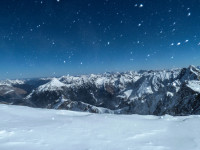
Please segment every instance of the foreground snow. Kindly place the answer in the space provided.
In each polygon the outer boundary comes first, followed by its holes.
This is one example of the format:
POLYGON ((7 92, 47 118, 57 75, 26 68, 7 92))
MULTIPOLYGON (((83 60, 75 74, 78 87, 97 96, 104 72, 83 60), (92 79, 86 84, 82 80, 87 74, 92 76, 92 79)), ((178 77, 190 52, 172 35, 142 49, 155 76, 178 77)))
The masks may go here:
POLYGON ((46 110, 17 106, 11 106, 0 104, 0 150, 20 150, 24 149, 29 150, 200 150, 200 130, 199 126, 200 122, 200 116, 175 117, 169 116, 160 117, 152 116, 148 116, 132 115, 128 116, 122 115, 95 114, 75 112, 60 110, 46 110))

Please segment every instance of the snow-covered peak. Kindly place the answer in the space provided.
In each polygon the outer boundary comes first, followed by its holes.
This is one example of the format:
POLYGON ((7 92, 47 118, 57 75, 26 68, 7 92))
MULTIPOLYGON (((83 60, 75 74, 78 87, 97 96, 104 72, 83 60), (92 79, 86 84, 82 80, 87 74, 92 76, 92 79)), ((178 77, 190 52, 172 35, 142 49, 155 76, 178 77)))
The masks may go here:
POLYGON ((199 68, 192 65, 189 66, 190 71, 198 75, 200 72, 199 68))
POLYGON ((59 80, 64 83, 68 86, 73 87, 83 86, 85 84, 93 84, 98 88, 104 87, 109 84, 114 86, 119 85, 123 88, 126 85, 124 84, 135 82, 140 78, 140 74, 133 72, 129 72, 125 73, 107 74, 96 74, 76 76, 62 76, 59 80))
POLYGON ((67 86, 65 84, 61 82, 56 78, 52 78, 51 81, 45 84, 38 87, 37 92, 52 91, 58 90, 62 90, 62 87, 67 86))
POLYGON ((187 68, 183 68, 180 73, 178 77, 180 79, 183 81, 190 80, 198 80, 200 76, 200 70, 196 67, 192 65, 187 68))
POLYGON ((0 81, 0 85, 4 85, 11 86, 17 84, 24 84, 25 81, 24 80, 20 80, 16 79, 17 80, 8 80, 0 81))

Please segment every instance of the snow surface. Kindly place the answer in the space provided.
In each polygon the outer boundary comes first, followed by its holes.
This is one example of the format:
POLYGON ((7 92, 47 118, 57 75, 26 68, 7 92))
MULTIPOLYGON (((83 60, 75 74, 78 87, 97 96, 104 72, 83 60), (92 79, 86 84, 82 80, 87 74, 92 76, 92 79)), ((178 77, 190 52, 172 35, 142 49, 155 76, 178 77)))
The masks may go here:
POLYGON ((76 112, 61 110, 55 110, 39 109, 20 106, 10 106, 1 104, 0 107, 0 150, 20 150, 24 149, 29 150, 200 150, 200 130, 199 126, 200 122, 200 116, 193 116, 179 117, 165 116, 161 117, 155 116, 125 115, 101 114, 95 114, 76 112))

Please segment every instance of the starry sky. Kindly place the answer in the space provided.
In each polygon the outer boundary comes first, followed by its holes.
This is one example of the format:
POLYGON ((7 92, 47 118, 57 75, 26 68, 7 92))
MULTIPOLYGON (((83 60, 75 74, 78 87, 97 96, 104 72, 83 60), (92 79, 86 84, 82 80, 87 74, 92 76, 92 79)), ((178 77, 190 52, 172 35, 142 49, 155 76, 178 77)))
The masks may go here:
POLYGON ((136 70, 145 69, 164 69, 182 67, 186 67, 191 64, 200 65, 200 0, 0 0, 0 79, 15 78, 21 78, 44 77, 67 75, 67 74, 74 75, 96 73, 136 70))

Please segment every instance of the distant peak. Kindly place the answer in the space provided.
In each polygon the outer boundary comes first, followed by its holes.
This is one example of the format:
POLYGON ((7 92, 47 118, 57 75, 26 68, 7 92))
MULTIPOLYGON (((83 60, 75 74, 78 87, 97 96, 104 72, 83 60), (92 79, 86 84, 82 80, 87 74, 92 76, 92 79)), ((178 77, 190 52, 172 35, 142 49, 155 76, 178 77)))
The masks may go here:
POLYGON ((193 65, 191 65, 187 68, 183 68, 180 73, 178 77, 179 78, 183 80, 195 80, 199 78, 200 74, 200 70, 196 67, 193 65))
POLYGON ((191 65, 187 68, 192 69, 196 69, 198 68, 193 65, 191 65))
POLYGON ((62 87, 67 86, 65 84, 61 82, 56 78, 52 78, 51 81, 50 81, 47 83, 39 87, 38 86, 38 91, 43 91, 41 92, 45 91, 49 91, 48 90, 52 91, 57 90, 62 90, 62 87))

